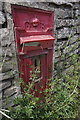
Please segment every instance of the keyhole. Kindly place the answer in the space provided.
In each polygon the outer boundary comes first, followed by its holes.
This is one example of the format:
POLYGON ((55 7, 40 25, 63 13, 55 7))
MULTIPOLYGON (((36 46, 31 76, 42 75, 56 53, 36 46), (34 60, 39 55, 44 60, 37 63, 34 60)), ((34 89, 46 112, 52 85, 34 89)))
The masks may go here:
POLYGON ((36 58, 34 62, 35 68, 37 67, 37 62, 36 58))

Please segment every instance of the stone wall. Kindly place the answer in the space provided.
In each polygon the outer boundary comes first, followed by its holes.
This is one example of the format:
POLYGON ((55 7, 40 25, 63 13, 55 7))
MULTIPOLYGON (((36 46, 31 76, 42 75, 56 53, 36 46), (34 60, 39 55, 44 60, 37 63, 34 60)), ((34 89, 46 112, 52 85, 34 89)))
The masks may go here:
MULTIPOLYGON (((13 4, 16 4, 30 7, 39 8, 41 9, 54 11, 54 33, 55 37, 54 48, 54 56, 53 60, 54 62, 58 62, 61 64, 65 59, 65 55, 69 52, 67 51, 68 45, 68 41, 69 43, 68 37, 72 34, 74 34, 71 40, 70 39, 71 48, 72 50, 74 44, 76 45, 75 52, 79 52, 80 36, 80 2, 60 2, 53 2, 53 0, 50 2, 43 2, 45 3, 39 2, 28 2, 23 3, 19 2, 14 2, 13 4), (58 54, 58 50, 59 48, 64 55, 63 59, 58 59, 60 58, 60 54, 58 54)), ((1 65, 0 63, 1 68, 0 79, 0 100, 2 95, 2 98, 3 108, 5 107, 6 108, 13 105, 12 100, 20 91, 20 87, 16 84, 16 82, 18 78, 18 73, 17 64, 16 53, 15 40, 13 26, 14 26, 12 18, 11 5, 11 3, 6 2, 2 3, 0 1, 0 39, 1 37, 0 44, 0 58, 1 65), (10 99, 5 99, 6 97, 10 97, 10 99)), ((66 72, 67 70, 69 68, 66 68, 66 72)))
POLYGON ((0 9, 0 63, 1 61, 0 68, 1 66, 0 71, 3 73, 0 73, 1 74, 0 81, 0 93, 2 94, 2 98, 3 108, 5 107, 6 108, 12 105, 13 105, 12 100, 14 97, 18 92, 17 85, 14 84, 16 84, 15 80, 16 82, 17 64, 16 60, 17 62, 15 55, 16 57, 16 52, 15 41, 14 37, 13 24, 12 15, 11 15, 7 12, 5 10, 5 3, 0 3, 0 4, 2 7, 2 9, 0 9), (5 98, 7 98, 10 97, 10 99, 7 99, 7 102, 5 98))

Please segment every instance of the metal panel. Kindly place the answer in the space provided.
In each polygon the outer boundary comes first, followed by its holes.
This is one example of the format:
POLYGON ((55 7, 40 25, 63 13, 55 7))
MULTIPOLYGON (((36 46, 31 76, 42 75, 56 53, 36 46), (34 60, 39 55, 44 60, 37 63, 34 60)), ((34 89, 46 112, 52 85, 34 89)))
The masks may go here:
POLYGON ((14 25, 15 34, 16 44, 17 53, 18 63, 20 74, 20 78, 27 84, 33 80, 33 76, 35 76, 34 83, 34 89, 37 89, 36 93, 35 91, 35 96, 39 96, 39 91, 42 91, 41 95, 43 95, 44 91, 45 88, 47 87, 48 79, 52 77, 52 66, 53 48, 54 37, 53 34, 53 12, 47 11, 31 8, 21 6, 13 5, 12 6, 12 10, 14 25), (42 86, 44 87, 41 87, 42 86))

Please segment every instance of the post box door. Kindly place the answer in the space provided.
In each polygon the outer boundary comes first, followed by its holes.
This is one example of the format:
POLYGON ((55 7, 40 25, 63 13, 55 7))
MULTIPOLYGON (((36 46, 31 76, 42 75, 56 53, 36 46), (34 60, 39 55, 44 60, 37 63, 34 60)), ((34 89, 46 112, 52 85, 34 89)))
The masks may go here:
POLYGON ((48 73, 47 68, 47 54, 43 55, 34 56, 26 59, 25 60, 25 73, 26 77, 24 78, 28 79, 24 81, 26 81, 26 84, 28 84, 32 82, 33 82, 34 86, 33 84, 32 91, 35 91, 35 96, 39 96, 40 93, 40 96, 43 95, 43 92, 46 87, 47 77, 47 71, 48 73))

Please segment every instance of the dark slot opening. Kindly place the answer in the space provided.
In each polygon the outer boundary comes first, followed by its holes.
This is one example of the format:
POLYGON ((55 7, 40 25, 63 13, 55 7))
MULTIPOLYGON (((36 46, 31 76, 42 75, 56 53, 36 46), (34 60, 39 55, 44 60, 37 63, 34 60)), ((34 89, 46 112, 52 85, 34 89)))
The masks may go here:
POLYGON ((37 67, 37 62, 36 58, 34 62, 35 68, 37 67))

